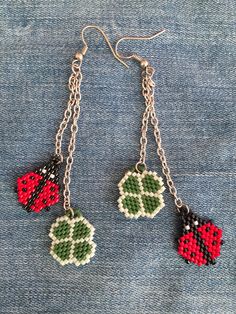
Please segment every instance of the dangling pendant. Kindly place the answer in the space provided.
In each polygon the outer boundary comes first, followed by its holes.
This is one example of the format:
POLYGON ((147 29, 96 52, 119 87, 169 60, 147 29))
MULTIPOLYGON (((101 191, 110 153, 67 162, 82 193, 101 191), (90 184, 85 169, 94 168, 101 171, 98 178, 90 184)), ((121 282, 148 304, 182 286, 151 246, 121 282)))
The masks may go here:
POLYGON ((50 253, 53 257, 56 260, 63 266, 67 264, 73 264, 73 263, 77 266, 83 265, 90 262, 95 253, 96 245, 93 241, 94 233, 95 229, 80 213, 76 214, 76 212, 72 219, 71 215, 65 215, 56 219, 56 222, 52 224, 50 231, 49 236, 53 241, 52 242, 50 253))
POLYGON ((157 176, 156 172, 145 170, 141 172, 134 170, 132 171, 128 171, 119 183, 118 185, 120 194, 118 201, 118 206, 120 211, 128 218, 138 218, 139 216, 153 218, 164 206, 164 200, 162 194, 165 189, 162 178, 157 176))
POLYGON ((49 208, 49 206, 56 204, 59 200, 58 170, 59 168, 59 156, 54 156, 45 166, 28 173, 21 177, 17 178, 17 187, 18 201, 22 204, 24 209, 29 212, 33 211, 38 213, 44 208, 49 208))
POLYGON ((183 221, 183 236, 180 237, 178 241, 178 252, 189 264, 189 262, 199 265, 197 266, 215 264, 215 259, 220 256, 221 245, 223 244, 222 235, 222 230, 216 226, 209 220, 204 220, 200 218, 196 215, 190 211, 185 209, 180 210, 183 221))

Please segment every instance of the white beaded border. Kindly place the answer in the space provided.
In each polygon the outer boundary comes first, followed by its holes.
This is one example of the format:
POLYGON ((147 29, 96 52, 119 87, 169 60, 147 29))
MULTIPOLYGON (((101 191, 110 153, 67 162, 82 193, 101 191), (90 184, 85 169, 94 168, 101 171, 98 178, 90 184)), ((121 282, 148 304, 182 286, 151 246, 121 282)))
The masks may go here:
POLYGON ((87 220, 83 217, 82 216, 70 219, 68 216, 63 216, 56 219, 55 223, 52 224, 51 227, 50 231, 49 236, 53 241, 51 246, 50 253, 53 257, 56 260, 63 266, 67 264, 71 264, 73 263, 77 266, 84 265, 90 262, 91 258, 95 255, 96 245, 92 240, 93 240, 95 229, 87 220), (73 256, 75 244, 82 242, 86 242, 92 246, 91 251, 88 255, 85 260, 79 261, 73 256), (70 254, 69 259, 65 260, 63 260, 54 253, 53 250, 54 246, 59 243, 67 242, 68 240, 71 241, 72 245, 70 250, 70 254), (83 239, 79 239, 75 240, 72 238, 74 229, 75 222, 76 223, 80 221, 82 221, 90 230, 91 231, 89 236, 83 239), (70 232, 69 236, 65 239, 58 240, 53 233, 54 228, 58 227, 60 222, 63 222, 61 221, 66 221, 70 226, 70 232))
POLYGON ((121 180, 118 185, 120 193, 120 197, 118 199, 118 207, 120 211, 120 212, 124 213, 125 217, 130 218, 134 218, 136 219, 141 216, 143 217, 154 218, 157 213, 165 206, 164 199, 161 193, 163 193, 165 189, 163 181, 161 177, 158 177, 156 172, 146 170, 141 174, 134 172, 128 171, 125 175, 121 180), (124 207, 122 202, 123 200, 126 196, 132 196, 138 198, 140 202, 141 208, 142 209, 137 212, 139 213, 133 214, 129 213, 128 209, 124 207), (141 197, 143 195, 157 197, 158 197, 160 201, 160 205, 156 208, 156 210, 151 213, 146 213, 143 204, 141 197), (144 191, 142 183, 142 180, 147 174, 152 175, 156 181, 160 184, 161 188, 155 193, 144 191), (136 177, 138 181, 140 190, 140 194, 137 194, 128 192, 124 192, 123 187, 124 182, 131 176, 136 177))

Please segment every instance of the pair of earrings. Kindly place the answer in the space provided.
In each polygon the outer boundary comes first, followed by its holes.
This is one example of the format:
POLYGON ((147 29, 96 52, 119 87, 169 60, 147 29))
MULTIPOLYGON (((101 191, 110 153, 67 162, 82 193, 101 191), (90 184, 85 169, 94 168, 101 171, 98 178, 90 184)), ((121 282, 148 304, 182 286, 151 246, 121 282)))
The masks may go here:
POLYGON ((170 171, 162 144, 160 131, 154 105, 154 83, 153 78, 154 70, 145 59, 135 54, 128 56, 121 55, 118 51, 118 46, 122 40, 148 40, 158 36, 164 32, 163 30, 150 37, 123 37, 116 44, 115 49, 113 49, 106 35, 98 26, 88 25, 82 31, 81 35, 84 46, 80 52, 76 53, 71 65, 72 72, 69 81, 70 96, 63 118, 56 135, 55 148, 55 153, 48 163, 42 167, 17 178, 17 187, 18 199, 26 211, 39 213, 44 209, 56 204, 59 200, 59 167, 63 163, 62 142, 64 132, 70 122, 70 137, 63 181, 64 189, 63 194, 64 200, 63 204, 65 215, 56 219, 51 227, 49 235, 52 240, 50 253, 61 265, 74 264, 78 266, 88 263, 95 254, 96 245, 93 240, 95 228, 83 216, 79 210, 71 207, 70 194, 70 180, 77 132, 78 128, 77 124, 80 114, 80 110, 82 73, 81 69, 83 58, 86 54, 88 47, 84 35, 85 29, 94 28, 102 34, 115 58, 128 68, 123 59, 134 59, 138 61, 142 69, 141 75, 142 79, 142 94, 145 100, 145 108, 142 121, 140 144, 140 158, 134 167, 126 173, 118 185, 120 194, 118 201, 119 210, 128 218, 148 217, 153 218, 164 206, 164 200, 162 194, 165 189, 162 178, 158 176, 156 172, 147 169, 146 160, 147 132, 149 121, 152 126, 157 147, 157 152, 169 190, 174 199, 177 210, 183 221, 183 234, 178 241, 178 252, 187 262, 191 262, 199 266, 213 264, 220 253, 222 242, 222 231, 209 220, 203 220, 191 211, 178 195, 170 171))

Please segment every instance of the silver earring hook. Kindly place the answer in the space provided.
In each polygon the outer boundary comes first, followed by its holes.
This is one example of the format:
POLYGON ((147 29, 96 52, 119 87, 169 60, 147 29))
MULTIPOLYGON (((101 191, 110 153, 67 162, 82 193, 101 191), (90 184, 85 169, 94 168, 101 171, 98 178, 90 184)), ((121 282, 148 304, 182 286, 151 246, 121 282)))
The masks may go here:
POLYGON ((144 60, 142 57, 136 54, 131 54, 130 56, 126 56, 118 52, 118 47, 121 42, 125 40, 150 40, 154 38, 155 38, 160 35, 166 31, 165 29, 162 30, 150 36, 125 36, 119 39, 116 43, 115 48, 115 52, 117 56, 121 59, 134 59, 140 62, 144 60))
POLYGON ((81 36, 84 46, 82 50, 82 54, 85 55, 88 48, 88 45, 85 39, 85 38, 84 34, 87 29, 95 29, 101 33, 105 40, 112 53, 115 58, 116 59, 121 63, 128 68, 128 65, 122 60, 121 59, 118 54, 116 54, 107 36, 103 30, 99 27, 95 25, 87 25, 82 29, 81 36))

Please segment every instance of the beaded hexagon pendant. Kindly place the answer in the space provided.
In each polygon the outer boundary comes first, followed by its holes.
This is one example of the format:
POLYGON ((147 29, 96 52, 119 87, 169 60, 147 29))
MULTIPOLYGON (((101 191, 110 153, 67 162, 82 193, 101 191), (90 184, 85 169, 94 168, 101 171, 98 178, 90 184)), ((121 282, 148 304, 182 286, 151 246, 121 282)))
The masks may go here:
POLYGON ((120 194, 118 201, 118 206, 120 211, 128 218, 138 218, 139 216, 153 218, 164 206, 164 200, 162 194, 161 194, 165 189, 162 178, 157 176, 157 173, 155 172, 145 170, 141 173, 134 171, 128 171, 119 183, 118 185, 120 194))
POLYGON ((28 173, 17 179, 17 187, 18 201, 22 204, 24 209, 29 212, 33 211, 38 213, 44 208, 49 208, 49 206, 56 204, 59 200, 58 170, 59 166, 58 163, 59 161, 57 156, 54 156, 45 166, 28 173))
POLYGON ((94 256, 95 252, 96 245, 93 241, 93 238, 95 229, 85 218, 80 215, 71 218, 66 215, 56 219, 56 222, 52 224, 50 231, 49 236, 53 241, 52 242, 50 253, 54 258, 56 260, 62 265, 70 264, 74 263, 76 266, 83 265, 90 262, 90 259, 94 256))
POLYGON ((183 228, 183 236, 180 237, 178 241, 178 252, 189 264, 189 262, 199 265, 197 266, 215 264, 215 260, 220 254, 221 245, 223 244, 222 237, 222 230, 213 224, 211 220, 207 221, 200 218, 192 212, 183 212, 182 217, 184 225, 183 228))

